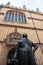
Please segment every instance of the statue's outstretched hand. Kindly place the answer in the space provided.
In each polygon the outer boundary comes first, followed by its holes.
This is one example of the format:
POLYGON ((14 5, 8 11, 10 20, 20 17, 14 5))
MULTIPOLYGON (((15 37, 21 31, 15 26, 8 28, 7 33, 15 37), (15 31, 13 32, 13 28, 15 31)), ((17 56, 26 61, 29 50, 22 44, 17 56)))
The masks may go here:
POLYGON ((10 64, 11 63, 11 59, 8 59, 7 63, 10 64))
POLYGON ((18 62, 18 59, 14 59, 13 57, 12 61, 18 62))

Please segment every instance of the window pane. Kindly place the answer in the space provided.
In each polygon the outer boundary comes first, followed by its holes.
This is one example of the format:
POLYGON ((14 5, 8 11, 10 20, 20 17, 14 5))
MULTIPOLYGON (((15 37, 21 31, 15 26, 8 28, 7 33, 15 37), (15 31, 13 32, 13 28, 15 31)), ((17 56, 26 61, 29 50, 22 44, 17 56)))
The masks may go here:
POLYGON ((23 21, 23 15, 21 15, 22 23, 23 21))
POLYGON ((24 20, 26 24, 26 16, 24 16, 24 20))
POLYGON ((19 22, 20 17, 18 12, 17 14, 17 22, 19 22))
POLYGON ((19 23, 20 21, 20 12, 19 14, 19 23))
POLYGON ((6 13, 5 18, 6 21, 7 19, 7 17, 8 13, 6 13))
POLYGON ((14 11, 14 22, 15 20, 15 15, 16 13, 14 11))
POLYGON ((18 21, 18 12, 17 14, 17 23, 18 21))
POLYGON ((9 18, 9 12, 7 12, 5 18, 5 20, 8 20, 9 18))
POLYGON ((20 22, 22 22, 22 15, 20 15, 20 22))
POLYGON ((11 11, 9 15, 10 15, 9 18, 10 16, 10 21, 12 21, 13 14, 12 13, 11 11))
POLYGON ((14 21, 14 13, 12 11, 12 21, 14 21))
POLYGON ((8 13, 9 16, 8 17, 9 22, 11 17, 11 12, 8 13))
POLYGON ((27 16, 23 15, 23 23, 26 23, 26 17, 27 16))
POLYGON ((24 14, 23 16, 23 23, 24 21, 24 14))
POLYGON ((15 21, 17 21, 17 11, 15 14, 15 21))

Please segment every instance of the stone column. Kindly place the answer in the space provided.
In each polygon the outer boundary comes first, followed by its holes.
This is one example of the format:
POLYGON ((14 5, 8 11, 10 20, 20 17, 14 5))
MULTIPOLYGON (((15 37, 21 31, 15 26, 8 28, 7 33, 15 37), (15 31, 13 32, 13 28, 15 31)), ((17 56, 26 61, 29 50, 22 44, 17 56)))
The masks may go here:
POLYGON ((43 57, 40 47, 38 47, 38 49, 35 54, 37 63, 39 64, 37 65, 43 65, 43 57))

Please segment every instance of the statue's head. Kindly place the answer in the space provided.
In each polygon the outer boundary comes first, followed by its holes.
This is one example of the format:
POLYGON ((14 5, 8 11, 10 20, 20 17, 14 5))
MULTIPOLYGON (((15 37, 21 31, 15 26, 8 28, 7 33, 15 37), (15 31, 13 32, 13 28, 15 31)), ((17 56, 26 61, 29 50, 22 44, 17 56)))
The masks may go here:
POLYGON ((23 38, 27 38, 28 37, 26 33, 23 33, 23 38))

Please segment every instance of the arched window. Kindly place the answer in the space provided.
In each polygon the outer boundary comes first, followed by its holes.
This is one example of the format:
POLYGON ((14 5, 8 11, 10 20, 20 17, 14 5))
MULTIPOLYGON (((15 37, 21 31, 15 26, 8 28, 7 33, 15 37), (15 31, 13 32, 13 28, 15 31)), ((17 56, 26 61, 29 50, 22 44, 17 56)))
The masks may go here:
POLYGON ((14 19, 14 12, 7 12, 5 16, 5 20, 9 21, 13 21, 14 19))
POLYGON ((26 16, 23 14, 19 12, 14 12, 10 11, 8 12, 7 12, 5 16, 5 20, 9 21, 16 22, 26 23, 26 16))

